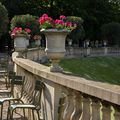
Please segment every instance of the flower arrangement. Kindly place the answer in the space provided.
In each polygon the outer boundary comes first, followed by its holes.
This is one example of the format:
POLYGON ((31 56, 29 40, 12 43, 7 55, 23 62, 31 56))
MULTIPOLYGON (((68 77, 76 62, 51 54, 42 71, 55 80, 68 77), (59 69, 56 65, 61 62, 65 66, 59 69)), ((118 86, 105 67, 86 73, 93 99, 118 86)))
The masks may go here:
POLYGON ((68 22, 66 21, 65 23, 66 16, 62 15, 58 18, 60 19, 52 20, 54 19, 50 17, 46 14, 43 14, 39 19, 39 21, 41 29, 51 29, 52 28, 60 30, 63 29, 70 30, 74 30, 72 29, 76 28, 77 24, 76 26, 76 23, 68 22))
POLYGON ((28 28, 23 29, 20 27, 16 27, 12 30, 11 35, 12 36, 10 37, 15 38, 15 36, 19 35, 23 35, 27 37, 30 37, 31 30, 28 28))
POLYGON ((78 27, 76 28, 81 27, 81 25, 84 21, 81 17, 73 16, 67 16, 65 20, 67 22, 77 23, 76 24, 77 26, 78 27))
POLYGON ((15 37, 15 35, 19 34, 23 34, 27 36, 31 36, 31 37, 35 35, 40 33, 40 25, 38 21, 38 17, 30 15, 31 14, 27 14, 23 15, 17 15, 12 18, 10 26, 11 30, 10 35, 11 33, 11 37, 15 37))

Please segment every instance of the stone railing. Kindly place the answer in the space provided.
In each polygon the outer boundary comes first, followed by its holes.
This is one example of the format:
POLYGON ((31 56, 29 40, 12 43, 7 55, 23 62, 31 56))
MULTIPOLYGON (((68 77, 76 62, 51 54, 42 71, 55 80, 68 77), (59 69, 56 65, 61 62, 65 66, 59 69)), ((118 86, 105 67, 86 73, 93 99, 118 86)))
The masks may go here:
POLYGON ((25 56, 25 58, 35 61, 36 61, 40 60, 44 55, 45 57, 45 52, 44 48, 36 47, 37 48, 32 48, 27 50, 26 49, 24 53, 23 51, 23 56, 25 56))
POLYGON ((42 111, 41 118, 44 120, 120 120, 120 86, 115 85, 111 85, 106 83, 97 82, 85 79, 80 77, 74 76, 72 74, 64 72, 62 73, 54 73, 49 71, 49 67, 44 66, 28 59, 21 58, 17 58, 17 53, 13 53, 13 60, 15 64, 15 68, 14 68, 17 73, 17 74, 25 76, 25 78, 28 82, 29 85, 27 87, 31 90, 33 89, 31 84, 37 79, 42 80, 45 84, 45 89, 43 93, 42 94, 42 98, 41 105, 42 111))
POLYGON ((119 56, 120 54, 120 48, 118 47, 107 47, 93 48, 87 47, 89 48, 79 48, 75 47, 77 48, 69 47, 65 50, 68 51, 66 53, 66 57, 74 57, 89 56, 119 56))
MULTIPOLYGON (((67 46, 66 51, 65 57, 68 58, 72 58, 84 56, 120 56, 120 48, 111 47, 95 48, 76 48, 78 47, 74 48, 72 47, 68 47, 67 46)), ((38 61, 43 60, 43 63, 46 57, 45 51, 44 48, 32 48, 30 49, 26 50, 28 51, 23 52, 23 56, 24 54, 25 58, 30 59, 34 61, 38 61)))

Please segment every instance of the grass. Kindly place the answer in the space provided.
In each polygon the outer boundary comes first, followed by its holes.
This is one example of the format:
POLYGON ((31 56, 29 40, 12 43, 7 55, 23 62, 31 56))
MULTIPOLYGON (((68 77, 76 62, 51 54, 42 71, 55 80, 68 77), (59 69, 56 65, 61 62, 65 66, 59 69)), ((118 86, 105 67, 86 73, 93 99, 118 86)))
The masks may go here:
POLYGON ((73 59, 64 59, 60 62, 60 66, 64 68, 65 71, 68 71, 75 75, 83 77, 90 80, 105 82, 109 83, 114 84, 120 85, 120 57, 83 57, 85 58, 73 59))

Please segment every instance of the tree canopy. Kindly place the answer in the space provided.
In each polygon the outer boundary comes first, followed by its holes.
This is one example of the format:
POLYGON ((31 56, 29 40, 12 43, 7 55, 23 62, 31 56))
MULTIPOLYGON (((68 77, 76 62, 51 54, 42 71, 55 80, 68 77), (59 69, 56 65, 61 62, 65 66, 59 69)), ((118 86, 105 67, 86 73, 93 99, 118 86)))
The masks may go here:
POLYGON ((106 24, 110 22, 120 22, 120 1, 118 0, 1 0, 1 2, 5 5, 8 10, 10 18, 11 18, 15 15, 20 14, 30 14, 38 16, 40 16, 44 13, 46 13, 53 17, 53 18, 57 18, 60 14, 63 14, 67 16, 75 16, 82 17, 84 21, 83 27, 84 27, 86 34, 86 38, 88 38, 92 40, 99 39, 100 39, 100 27, 104 24, 106 24))

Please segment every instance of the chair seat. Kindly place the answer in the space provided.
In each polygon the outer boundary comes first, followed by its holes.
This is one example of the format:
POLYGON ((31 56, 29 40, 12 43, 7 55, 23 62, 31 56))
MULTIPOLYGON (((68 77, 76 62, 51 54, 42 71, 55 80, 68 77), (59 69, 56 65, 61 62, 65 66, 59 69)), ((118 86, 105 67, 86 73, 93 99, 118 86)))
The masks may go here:
MULTIPOLYGON (((11 90, 10 89, 6 90, 8 89, 2 89, 4 90, 0 90, 0 96, 1 94, 3 99, 4 97, 3 96, 9 97, 11 93, 11 90)), ((1 100, 1 96, 0 98, 1 100)))
POLYGON ((29 108, 33 109, 36 108, 34 105, 26 104, 11 104, 10 108, 12 109, 21 108, 29 108))
POLYGON ((2 89, 1 91, 0 89, 0 94, 3 93, 11 93, 11 90, 9 89, 10 90, 6 89, 2 89))
POLYGON ((7 71, 3 70, 0 70, 0 76, 5 76, 3 75, 7 74, 7 71))
POLYGON ((0 70, 0 73, 7 73, 7 71, 5 70, 0 70))
POLYGON ((7 98, 0 98, 0 104, 3 104, 4 101, 10 101, 15 100, 13 101, 18 100, 17 98, 9 97, 7 98))

